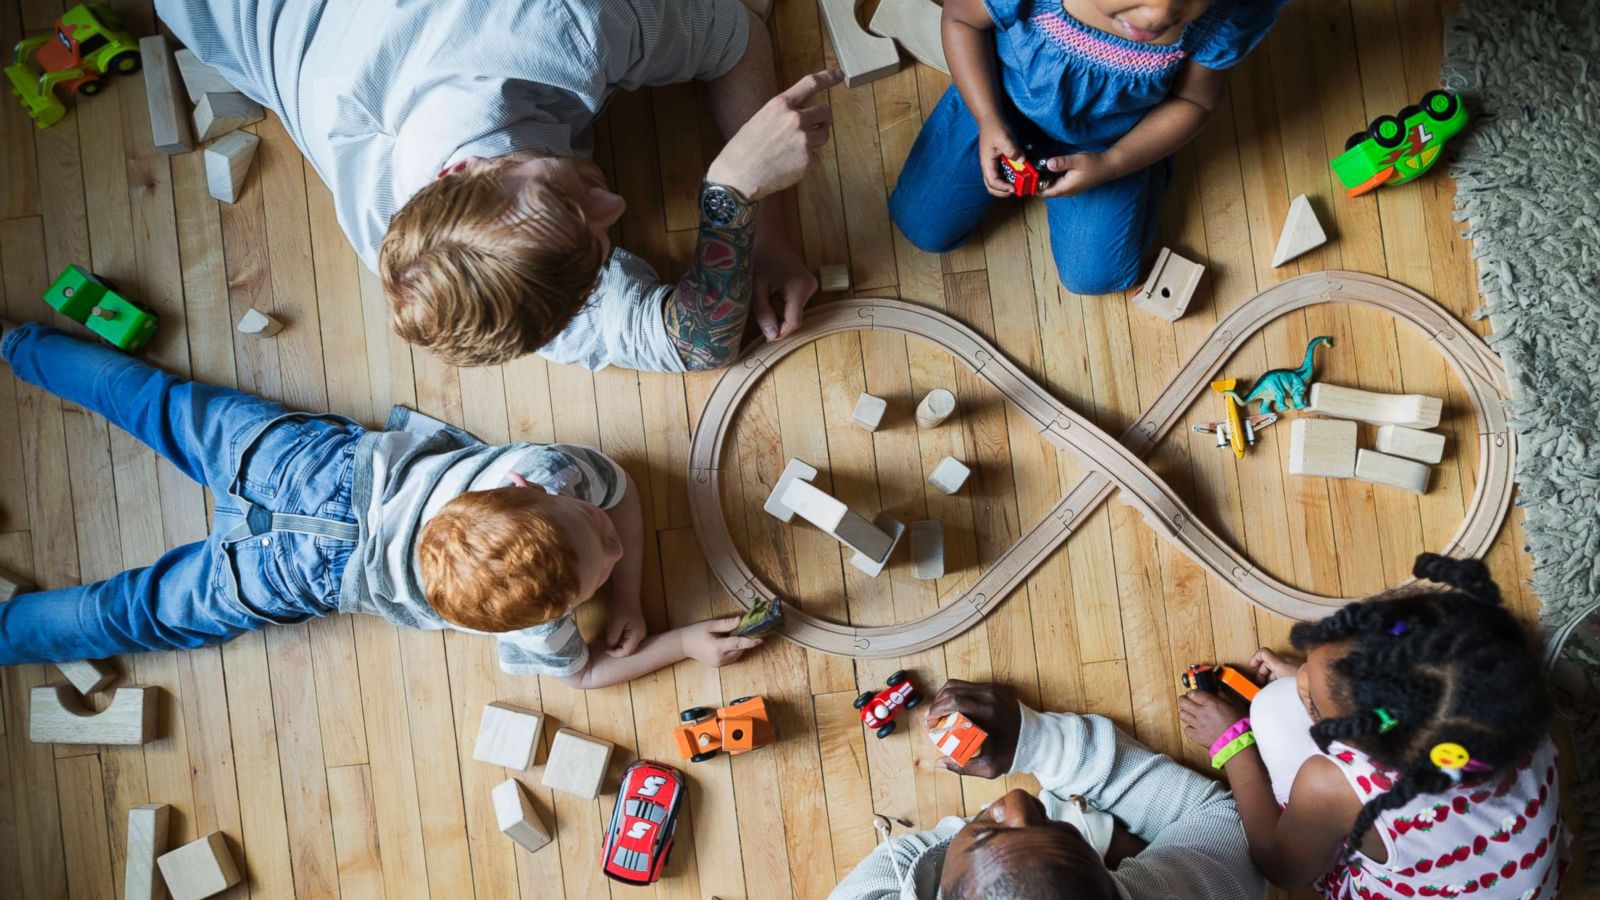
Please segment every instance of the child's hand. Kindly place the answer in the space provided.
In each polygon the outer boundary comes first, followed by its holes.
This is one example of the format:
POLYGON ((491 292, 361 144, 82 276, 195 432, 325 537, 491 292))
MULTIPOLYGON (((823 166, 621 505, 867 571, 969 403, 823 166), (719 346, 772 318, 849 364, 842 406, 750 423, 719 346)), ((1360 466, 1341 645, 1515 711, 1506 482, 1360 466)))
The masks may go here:
POLYGON ((999 174, 999 157, 1006 156, 1015 159, 1021 158, 1022 152, 1009 132, 1002 124, 997 124, 981 127, 979 135, 979 149, 980 165, 986 188, 991 195, 998 197, 1014 197, 1014 189, 999 174))
POLYGON ((1191 691, 1179 700, 1179 713, 1186 738, 1204 748, 1208 748, 1230 727, 1248 713, 1233 701, 1219 694, 1200 691, 1191 691))
POLYGON ((1301 665, 1287 661, 1270 649, 1260 648, 1252 658, 1250 663, 1256 674, 1258 680, 1265 684, 1282 678, 1295 679, 1301 665))
POLYGON ((612 607, 608 612, 608 619, 606 645, 606 655, 613 657, 625 657, 633 654, 648 633, 648 629, 641 609, 637 600, 631 603, 612 607))
POLYGON ((740 621, 739 615, 724 618, 704 621, 683 627, 681 639, 684 655, 712 667, 721 667, 737 661, 746 650, 759 646, 762 642, 760 638, 731 636, 727 633, 737 627, 740 621))
POLYGON ((1088 190, 1112 178, 1111 166, 1100 153, 1083 152, 1063 156, 1051 157, 1043 163, 1055 176, 1048 186, 1039 191, 1039 197, 1046 198, 1071 196, 1088 190))

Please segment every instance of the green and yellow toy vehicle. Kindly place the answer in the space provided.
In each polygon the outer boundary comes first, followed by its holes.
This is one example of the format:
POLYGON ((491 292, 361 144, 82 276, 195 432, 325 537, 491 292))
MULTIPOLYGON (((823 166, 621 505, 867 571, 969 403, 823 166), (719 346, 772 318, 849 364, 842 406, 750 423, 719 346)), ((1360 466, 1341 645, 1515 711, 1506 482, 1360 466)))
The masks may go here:
POLYGON ((1459 96, 1445 90, 1433 90, 1424 95, 1419 105, 1407 106, 1396 115, 1385 115, 1373 120, 1365 131, 1355 133, 1346 141, 1345 152, 1331 161, 1330 166, 1352 198, 1386 184, 1397 185, 1409 181, 1428 171, 1438 159, 1445 142, 1463 130, 1468 118, 1467 111, 1459 96))
POLYGON ((156 315, 116 293, 108 283, 79 266, 69 265, 50 287, 44 296, 45 301, 64 316, 84 324, 93 332, 108 342, 124 350, 135 351, 145 346, 154 334, 157 324, 156 315))
POLYGON ((51 34, 25 38, 16 45, 13 64, 3 69, 13 89, 41 130, 64 118, 66 109, 56 92, 57 87, 74 94, 93 95, 103 89, 102 76, 111 73, 128 74, 140 70, 141 59, 136 39, 123 29, 120 20, 110 8, 100 3, 86 3, 72 7, 58 19, 51 34))

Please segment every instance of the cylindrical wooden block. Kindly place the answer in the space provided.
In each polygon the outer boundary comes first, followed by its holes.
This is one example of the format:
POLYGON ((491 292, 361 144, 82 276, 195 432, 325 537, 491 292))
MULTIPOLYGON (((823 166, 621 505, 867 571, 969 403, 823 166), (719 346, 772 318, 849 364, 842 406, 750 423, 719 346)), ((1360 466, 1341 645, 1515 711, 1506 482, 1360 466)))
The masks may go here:
POLYGON ((945 421, 955 411, 956 401, 952 392, 941 388, 929 392, 918 405, 916 412, 916 421, 921 428, 933 428, 945 421))

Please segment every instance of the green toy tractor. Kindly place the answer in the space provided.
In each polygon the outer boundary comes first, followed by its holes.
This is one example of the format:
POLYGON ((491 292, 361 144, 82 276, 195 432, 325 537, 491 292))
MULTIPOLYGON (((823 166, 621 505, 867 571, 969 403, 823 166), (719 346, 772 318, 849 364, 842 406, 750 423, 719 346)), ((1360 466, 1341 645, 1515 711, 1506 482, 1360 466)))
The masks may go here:
POLYGON ((1332 160, 1330 166, 1352 198, 1385 184, 1398 185, 1419 177, 1436 163, 1445 142, 1463 129, 1468 119, 1466 108, 1457 94, 1442 90, 1427 92, 1418 105, 1407 106, 1396 115, 1385 115, 1373 120, 1365 131, 1355 133, 1346 141, 1345 152, 1332 160))
POLYGON ((101 77, 109 73, 129 74, 140 70, 141 59, 136 39, 123 29, 120 20, 110 8, 100 3, 85 3, 72 7, 58 19, 51 34, 27 38, 16 44, 13 63, 3 69, 14 91, 41 129, 57 123, 67 110, 56 93, 57 88, 88 96, 98 93, 105 87, 101 77))
POLYGON ((126 351, 137 351, 149 342, 157 327, 157 319, 152 313, 115 292, 109 284, 81 267, 70 264, 50 287, 44 296, 45 301, 64 316, 84 324, 93 332, 108 342, 126 351))

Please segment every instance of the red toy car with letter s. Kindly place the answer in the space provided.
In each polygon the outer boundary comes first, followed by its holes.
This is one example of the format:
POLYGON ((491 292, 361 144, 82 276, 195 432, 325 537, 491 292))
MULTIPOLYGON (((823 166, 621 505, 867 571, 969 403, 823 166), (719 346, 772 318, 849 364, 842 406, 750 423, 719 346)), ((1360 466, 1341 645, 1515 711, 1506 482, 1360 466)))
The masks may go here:
POLYGON ((875 694, 871 691, 863 692, 854 702, 854 707, 859 710, 863 723, 869 728, 876 729, 876 736, 881 739, 893 733, 896 726, 894 720, 901 710, 914 708, 923 701, 923 696, 914 686, 905 671, 896 671, 886 681, 888 688, 875 694))
POLYGON ((602 848, 602 871, 610 878, 629 884, 646 885, 658 880, 670 856, 676 823, 685 793, 685 784, 682 774, 675 768, 650 760, 640 760, 631 764, 624 772, 602 848))

